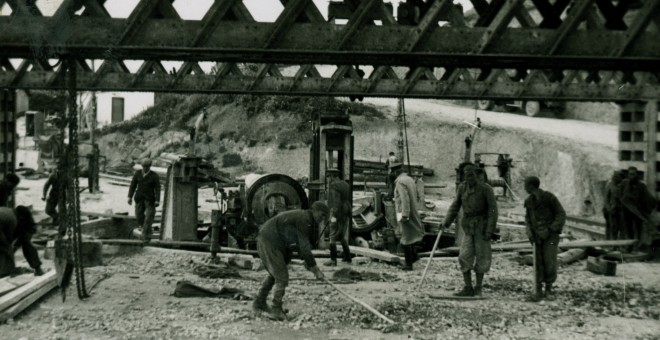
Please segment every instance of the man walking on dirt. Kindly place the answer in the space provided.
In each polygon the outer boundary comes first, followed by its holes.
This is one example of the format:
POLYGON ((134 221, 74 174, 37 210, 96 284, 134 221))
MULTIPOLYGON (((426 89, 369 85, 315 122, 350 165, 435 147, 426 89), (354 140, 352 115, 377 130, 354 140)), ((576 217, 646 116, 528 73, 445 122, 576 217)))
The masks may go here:
POLYGON ((348 183, 340 178, 340 171, 337 169, 329 169, 326 173, 329 179, 328 192, 328 196, 327 200, 330 211, 330 226, 329 235, 330 261, 323 264, 327 266, 337 266, 337 248, 336 241, 339 240, 341 244, 343 252, 343 257, 342 262, 351 263, 351 255, 347 239, 349 227, 351 222, 352 206, 352 200, 350 187, 348 183))
POLYGON ((417 242, 421 241, 424 235, 424 229, 418 211, 418 203, 420 199, 415 182, 408 174, 403 171, 403 164, 399 163, 395 163, 391 167, 392 174, 396 176, 394 183, 395 188, 394 193, 394 200, 396 211, 397 219, 401 233, 401 238, 400 243, 403 247, 405 259, 405 264, 402 269, 406 271, 413 270, 413 263, 418 260, 414 246, 417 242))
POLYGON ((634 239, 639 241, 631 248, 638 250, 641 244, 645 242, 647 243, 651 240, 645 240, 646 230, 649 218, 651 214, 656 208, 656 200, 650 192, 644 183, 639 180, 637 168, 631 166, 628 170, 628 178, 622 181, 621 186, 621 195, 620 199, 623 207, 623 221, 628 238, 634 239))
POLYGON ((312 253, 311 237, 315 226, 320 227, 326 223, 330 213, 328 206, 321 202, 314 202, 309 210, 293 210, 283 212, 266 221, 259 231, 257 238, 257 250, 260 258, 268 274, 264 281, 253 303, 253 310, 258 313, 263 312, 268 313, 268 318, 279 321, 287 320, 282 307, 286 286, 288 285, 289 277, 287 265, 290 263, 293 247, 297 246, 298 253, 305 262, 305 267, 314 274, 317 279, 323 280, 324 276, 318 267, 312 253), (273 286, 273 309, 269 308, 266 301, 273 286))
POLYGON ((150 170, 152 162, 146 158, 142 163, 142 169, 135 172, 129 188, 128 199, 128 204, 131 205, 133 200, 135 201, 135 214, 139 225, 142 226, 142 235, 143 241, 150 242, 152 231, 152 225, 155 215, 155 209, 159 206, 160 196, 160 180, 158 175, 150 170))
POLYGON ((531 176, 526 178, 524 184, 525 190, 529 195, 524 204, 526 211, 525 219, 527 235, 531 243, 536 245, 534 254, 536 266, 534 292, 530 298, 531 301, 539 301, 544 297, 550 300, 554 299, 552 287, 557 278, 557 258, 559 237, 566 219, 565 211, 559 201, 552 193, 540 189, 540 181, 538 177, 531 176), (545 295, 542 291, 542 283, 545 283, 545 295))
POLYGON ((443 224, 446 229, 454 222, 461 208, 463 209, 462 227, 464 231, 464 235, 459 252, 459 264, 465 283, 463 289, 455 296, 480 296, 482 292, 483 275, 489 271, 491 264, 491 241, 494 236, 498 215, 498 210, 493 190, 490 186, 477 179, 475 166, 471 164, 466 164, 463 169, 465 181, 459 185, 456 197, 451 205, 443 224), (476 286, 472 287, 472 279, 471 272, 474 268, 476 275, 476 286))
MULTIPOLYGON (((43 190, 42 201, 46 201, 45 211, 47 215, 51 217, 53 226, 58 226, 59 224, 57 206, 58 206, 60 187, 61 183, 59 177, 59 172, 56 166, 52 171, 48 179, 44 185, 43 190)), ((64 230, 60 230, 60 236, 64 236, 64 230)))

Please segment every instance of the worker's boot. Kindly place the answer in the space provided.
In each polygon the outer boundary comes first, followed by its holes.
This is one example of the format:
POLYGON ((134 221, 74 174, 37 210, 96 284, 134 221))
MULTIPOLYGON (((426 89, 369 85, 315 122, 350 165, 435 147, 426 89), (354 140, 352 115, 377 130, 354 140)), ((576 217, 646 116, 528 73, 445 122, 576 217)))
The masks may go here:
POLYGON ((552 285, 551 283, 546 283, 545 287, 545 291, 544 295, 545 299, 550 301, 554 301, 556 297, 555 296, 552 285))
POLYGON ((471 274, 471 270, 463 273, 464 281, 464 288, 459 292, 453 295, 463 297, 469 297, 474 296, 474 290, 472 286, 471 274))
POLYGON ((259 313, 263 312, 270 313, 270 309, 267 304, 267 297, 274 284, 274 279, 269 275, 264 281, 254 301, 253 300, 252 308, 255 313, 259 313))
POLYGON ((413 271, 414 255, 412 245, 403 245, 405 264, 401 269, 405 271, 413 271))
POLYGON ((331 242, 330 246, 329 244, 330 252, 330 260, 324 263, 325 266, 337 266, 337 246, 331 242))
POLYGON ((35 267, 35 276, 41 276, 45 273, 44 272, 41 267, 37 267, 36 269, 35 267))
POLYGON ((476 273, 476 285, 474 288, 474 296, 481 296, 482 292, 482 285, 484 274, 485 273, 476 273))
POLYGON ((540 283, 536 288, 526 299, 526 301, 531 302, 538 302, 542 300, 543 299, 543 295, 542 286, 540 283))
POLYGON ((268 314, 268 317, 272 320, 279 321, 283 321, 288 320, 283 310, 283 298, 285 291, 285 287, 280 285, 276 285, 273 294, 273 306, 271 310, 268 314))

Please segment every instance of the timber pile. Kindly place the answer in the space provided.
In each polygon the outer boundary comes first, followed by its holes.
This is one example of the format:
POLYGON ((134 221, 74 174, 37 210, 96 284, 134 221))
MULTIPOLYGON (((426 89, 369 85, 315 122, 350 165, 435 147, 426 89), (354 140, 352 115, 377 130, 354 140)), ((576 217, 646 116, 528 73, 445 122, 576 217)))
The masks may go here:
MULTIPOLYGON (((385 180, 388 174, 387 166, 384 162, 361 160, 354 160, 354 180, 357 181, 365 181, 364 180, 376 182, 381 182, 385 180)), ((413 171, 421 171, 424 176, 434 176, 434 170, 432 169, 425 168, 421 165, 412 164, 413 171)))
POLYGON ((34 277, 33 274, 29 274, 34 278, 30 282, 22 285, 1 296, 0 297, 0 322, 4 322, 13 318, 52 290, 57 286, 57 279, 55 270, 52 270, 39 277, 34 277))

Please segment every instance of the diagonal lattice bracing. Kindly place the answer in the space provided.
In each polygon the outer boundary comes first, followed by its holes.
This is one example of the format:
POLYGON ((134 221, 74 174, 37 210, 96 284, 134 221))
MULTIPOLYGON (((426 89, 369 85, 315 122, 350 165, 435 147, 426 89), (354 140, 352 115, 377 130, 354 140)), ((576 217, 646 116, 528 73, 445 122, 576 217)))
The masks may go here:
POLYGON ((277 93, 469 98, 539 98, 605 100, 609 94, 618 99, 657 98, 657 75, 660 70, 660 46, 657 42, 660 0, 644 0, 640 8, 631 8, 628 1, 598 0, 472 0, 478 17, 467 21, 458 7, 447 0, 435 0, 424 3, 414 24, 400 25, 393 8, 381 0, 348 0, 334 4, 348 21, 341 25, 326 21, 312 0, 279 0, 284 8, 275 22, 257 23, 242 0, 216 0, 200 20, 182 20, 169 0, 141 0, 127 19, 111 18, 104 5, 107 0, 65 0, 53 16, 43 16, 32 0, 10 0, 11 17, 0 17, 0 85, 6 87, 61 88, 59 67, 44 67, 43 60, 64 58, 73 53, 81 69, 79 85, 84 89, 113 89, 190 92, 277 93), (139 71, 132 74, 123 63, 128 60, 145 60, 139 71), (327 64, 338 65, 332 76, 323 77, 317 68, 327 64), (287 65, 299 65, 294 75, 283 76, 280 70, 287 65), (199 65, 209 61, 218 63, 212 73, 205 73, 199 65), (245 62, 260 64, 253 72, 242 72, 240 64, 245 62), (167 73, 162 64, 164 60, 178 62, 180 66, 167 73), (10 58, 27 60, 26 67, 11 66, 10 58), (529 12, 536 8, 541 16, 536 23, 529 12), (518 69, 517 75, 509 77, 504 69, 518 69), (89 68, 92 59, 98 62, 95 71, 89 68), (360 68, 371 70, 366 80, 360 68))

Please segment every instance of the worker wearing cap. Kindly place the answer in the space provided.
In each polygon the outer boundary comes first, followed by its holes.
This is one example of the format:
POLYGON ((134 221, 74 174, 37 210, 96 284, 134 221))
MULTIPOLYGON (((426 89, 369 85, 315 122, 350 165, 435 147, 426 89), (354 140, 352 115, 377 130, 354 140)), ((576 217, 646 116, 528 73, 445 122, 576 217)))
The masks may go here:
POLYGON ((36 226, 31 212, 26 206, 19 206, 14 209, 6 207, 0 207, 0 277, 18 274, 15 263, 14 256, 15 251, 21 247, 25 258, 30 266, 35 272, 35 276, 39 276, 44 273, 41 267, 41 262, 39 258, 38 253, 31 241, 32 236, 36 231, 36 226))
POLYGON ((534 274, 536 277, 536 283, 535 292, 530 299, 533 301, 538 301, 544 297, 552 299, 553 295, 552 286, 557 277, 557 259, 559 236, 561 233, 566 217, 565 211, 556 197, 552 193, 540 189, 540 182, 539 177, 526 177, 524 182, 525 190, 529 195, 524 204, 526 211, 525 219, 527 235, 530 241, 536 244, 535 251, 536 271, 534 274), (542 293, 541 284, 545 282, 545 294, 542 293))
POLYGON ((341 244, 343 252, 343 257, 342 262, 351 263, 351 255, 347 239, 352 213, 352 200, 350 187, 348 183, 340 178, 340 171, 337 169, 329 169, 326 173, 329 179, 327 200, 330 211, 329 240, 330 253, 331 259, 323 265, 330 266, 337 266, 337 248, 336 241, 339 240, 341 244))
POLYGON ((400 242, 403 247, 405 259, 405 264, 402 269, 407 271, 413 269, 413 263, 417 261, 417 256, 414 248, 414 244, 422 240, 424 235, 424 229, 418 211, 419 194, 414 180, 403 171, 403 165, 400 163, 395 163, 390 166, 393 175, 397 175, 394 184, 394 199, 398 223, 400 228, 401 234, 400 242))
POLYGON ((131 205, 133 200, 135 201, 135 214, 139 225, 142 226, 142 237, 145 242, 150 242, 152 231, 152 225, 155 215, 155 209, 158 207, 160 199, 160 181, 159 176, 150 170, 152 160, 146 159, 142 163, 142 170, 136 171, 133 177, 129 188, 128 199, 128 204, 131 205))
POLYGON ((443 226, 447 229, 454 221, 462 207, 463 211, 462 228, 465 234, 461 243, 459 254, 459 265, 464 278, 464 287, 456 296, 477 296, 481 295, 484 274, 489 271, 491 263, 491 246, 490 242, 494 236, 498 215, 497 206, 492 188, 478 179, 476 173, 476 167, 468 163, 463 169, 465 181, 459 185, 456 197, 451 205, 444 221, 443 226), (472 287, 472 269, 476 274, 476 286, 472 287))
MULTIPOLYGON (((43 190, 42 201, 46 201, 45 211, 47 215, 51 217, 52 221, 52 225, 59 225, 58 214, 57 205, 58 207, 60 188, 61 184, 58 170, 56 166, 52 171, 48 179, 44 185, 43 190)), ((64 237, 64 230, 60 230, 60 235, 64 237)))
POLYGON ((312 251, 311 238, 315 228, 323 226, 327 221, 330 211, 327 205, 321 202, 314 202, 309 210, 293 210, 283 212, 266 221, 260 229, 257 236, 257 248, 258 254, 268 274, 263 283, 253 303, 253 310, 258 313, 265 311, 272 320, 282 321, 286 319, 282 306, 286 287, 288 285, 289 277, 287 266, 291 261, 293 247, 297 247, 298 253, 303 260, 306 268, 313 273, 317 279, 323 280, 324 276, 316 264, 312 251), (273 309, 269 308, 266 301, 270 292, 273 287, 273 309))

